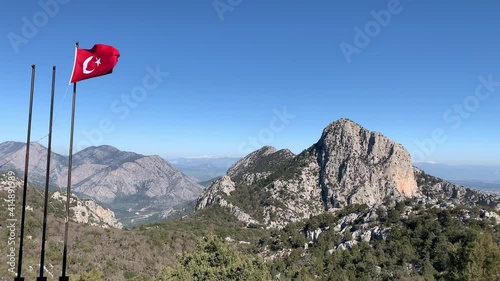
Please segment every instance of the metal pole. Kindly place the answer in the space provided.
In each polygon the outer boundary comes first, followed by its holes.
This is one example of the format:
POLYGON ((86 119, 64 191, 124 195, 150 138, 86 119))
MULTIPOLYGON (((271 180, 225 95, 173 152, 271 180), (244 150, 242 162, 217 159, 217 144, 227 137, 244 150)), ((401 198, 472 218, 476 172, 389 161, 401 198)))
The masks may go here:
POLYGON ((64 241, 63 256, 62 275, 59 279, 59 281, 69 281, 69 277, 66 274, 67 264, 68 242, 69 219, 70 215, 70 208, 71 186, 72 159, 73 153, 73 147, 74 125, 75 114, 76 96, 76 83, 74 83, 73 92, 72 113, 71 122, 70 145, 69 152, 68 175, 67 193, 66 204, 66 213, 65 226, 64 241))
POLYGON ((18 281, 24 281, 24 278, 22 276, 22 269, 23 247, 24 236, 25 214, 26 206, 27 188, 28 180, 29 158, 29 154, 31 131, 32 112, 34 91, 35 71, 35 65, 31 65, 32 69, 31 85, 30 94, 29 111, 28 124, 27 139, 26 146, 25 169, 24 173, 23 194, 22 210, 21 221, 21 228, 19 249, 18 264, 18 270, 16 278, 13 280, 18 281))
POLYGON ((45 248, 46 234, 47 217, 48 201, 49 185, 50 181, 50 165, 51 157, 52 135, 53 116, 54 100, 55 84, 56 68, 57 67, 53 66, 52 77, 52 82, 51 99, 50 110, 49 127, 48 142, 47 163, 46 170, 45 193, 43 224, 42 234, 42 238, 40 264, 40 274, 36 281, 45 281, 48 279, 44 275, 45 248))
MULTIPOLYGON (((59 281, 69 281, 69 278, 66 273, 67 267, 68 243, 68 232, 69 228, 70 208, 71 186, 72 159, 73 157, 73 148, 74 126, 75 115, 76 99, 76 95, 77 83, 73 83, 73 88, 72 111, 71 121, 70 142, 69 152, 68 175, 66 209, 65 229, 64 236, 63 260, 62 269, 62 274, 59 279, 59 281)), ((75 43, 76 49, 79 47, 79 43, 77 42, 75 43)), ((76 51, 75 54, 76 57, 76 51)))

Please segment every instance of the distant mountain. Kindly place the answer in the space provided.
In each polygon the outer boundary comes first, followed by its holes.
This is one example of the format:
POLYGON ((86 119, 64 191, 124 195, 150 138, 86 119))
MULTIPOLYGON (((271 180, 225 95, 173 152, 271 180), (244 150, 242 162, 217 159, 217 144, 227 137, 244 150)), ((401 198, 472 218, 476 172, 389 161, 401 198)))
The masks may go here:
MULTIPOLYGON (((17 176, 23 177, 25 166, 25 150, 26 144, 19 142, 5 142, 0 144, 0 171, 7 171, 11 170, 16 172, 17 176)), ((37 143, 31 143, 30 148, 29 182, 34 185, 44 187, 45 183, 47 148, 37 143)), ((50 182, 52 188, 57 188, 60 186, 65 186, 63 176, 67 174, 67 169, 68 161, 67 157, 51 152, 51 163, 50 182)))
POLYGON ((218 205, 229 208, 230 212, 241 221, 251 224, 261 224, 270 227, 283 227, 287 224, 331 211, 339 210, 355 204, 373 207, 388 205, 411 198, 424 202, 435 203, 441 201, 472 206, 482 205, 500 209, 500 197, 487 194, 460 186, 429 175, 412 165, 410 155, 404 147, 377 132, 370 132, 353 121, 346 119, 340 119, 327 126, 318 142, 296 156, 287 150, 278 151, 271 147, 264 147, 246 156, 230 168, 227 175, 218 180, 205 190, 197 203, 197 210, 204 209, 212 205, 218 205))
POLYGON ((202 157, 200 158, 179 158, 167 159, 171 164, 183 173, 193 178, 199 182, 208 181, 217 177, 225 175, 227 171, 233 164, 237 162, 241 158, 229 157, 202 157))
MULTIPOLYGON (((167 218, 169 214, 196 199, 201 192, 202 187, 188 177, 184 175, 159 156, 146 156, 130 152, 124 152, 110 146, 88 147, 73 156, 72 185, 72 191, 85 197, 93 198, 114 211, 124 224, 136 223, 140 221, 149 221, 167 218)), ((24 170, 25 144, 13 142, 0 143, 0 163, 8 162, 0 169, 4 170, 14 170, 20 177, 24 170)), ((30 147, 30 158, 29 181, 39 186, 44 186, 47 149, 37 143, 32 143, 30 147)), ((65 190, 67 183, 67 158, 52 152, 51 179, 52 187, 65 190)))
POLYGON ((451 182, 465 186, 481 190, 482 191, 492 193, 499 195, 500 195, 500 182, 493 182, 493 183, 477 181, 469 180, 450 180, 451 182))

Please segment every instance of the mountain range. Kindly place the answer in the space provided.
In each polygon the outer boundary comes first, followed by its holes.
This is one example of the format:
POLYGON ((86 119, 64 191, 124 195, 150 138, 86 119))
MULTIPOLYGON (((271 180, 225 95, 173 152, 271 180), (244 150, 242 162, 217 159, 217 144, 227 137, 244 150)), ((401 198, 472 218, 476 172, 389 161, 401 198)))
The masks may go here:
POLYGON ((418 199, 424 202, 437 202, 441 200, 470 206, 481 205, 500 210, 500 197, 461 186, 429 175, 412 165, 410 154, 404 147, 379 133, 369 131, 353 121, 346 119, 341 119, 328 125, 317 142, 296 156, 288 150, 279 150, 266 146, 248 155, 236 163, 223 178, 216 181, 204 191, 197 204, 198 211, 214 204, 229 208, 235 217, 248 224, 264 225, 268 227, 284 227, 289 223, 298 221, 327 212, 338 210, 354 204, 362 204, 372 207, 387 205, 410 198, 418 199))
MULTIPOLYGON (((131 152, 122 151, 110 146, 88 147, 73 156, 72 191, 83 198, 91 198, 114 211, 124 225, 131 225, 178 217, 193 211, 194 207, 202 209, 214 204, 229 206, 234 214, 245 222, 281 227, 289 223, 322 213, 340 209, 351 204, 365 204, 372 206, 384 204, 389 200, 399 201, 409 197, 427 199, 438 196, 469 205, 484 204, 498 208, 496 199, 488 195, 429 175, 412 164, 410 155, 403 147, 377 132, 371 132, 351 120, 341 119, 327 126, 317 143, 297 155, 288 150, 279 150, 266 146, 237 161, 233 158, 223 158, 173 159, 176 166, 185 170, 218 172, 204 177, 221 175, 223 170, 230 167, 222 178, 206 181, 211 186, 201 194, 203 187, 192 177, 185 175, 159 156, 146 156, 131 152)), ((5 142, 0 145, 0 159, 4 160, 1 171, 13 170, 20 176, 24 169, 25 144, 18 142, 5 142)), ((47 149, 38 143, 32 143, 30 147, 30 182, 40 187, 44 184, 47 149)), ((52 189, 66 190, 68 158, 52 152, 50 179, 52 189)), ((428 171, 430 165, 418 165, 428 171)))
MULTIPOLYGON (((149 221, 168 218, 183 210, 187 205, 198 197, 202 189, 194 180, 183 174, 159 156, 146 156, 131 152, 122 151, 110 146, 88 147, 74 154, 73 159, 72 182, 72 192, 86 198, 92 198, 114 211, 124 225, 142 223, 149 221)), ((17 142, 5 142, 0 145, 0 157, 3 171, 11 170, 20 176, 24 172, 25 144, 17 142)), ((45 178, 47 148, 37 143, 31 143, 30 150, 29 182, 38 186, 44 186, 45 178)), ((51 188, 65 191, 67 183, 67 170, 68 158, 52 152, 50 178, 51 188)))

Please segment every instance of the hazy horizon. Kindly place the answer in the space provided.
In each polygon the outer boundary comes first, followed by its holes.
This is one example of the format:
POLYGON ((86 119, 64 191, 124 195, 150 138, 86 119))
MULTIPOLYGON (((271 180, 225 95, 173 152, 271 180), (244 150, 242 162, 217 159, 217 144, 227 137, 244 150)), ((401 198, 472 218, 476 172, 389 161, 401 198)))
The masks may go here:
MULTIPOLYGON (((241 155, 217 155, 213 154, 199 155, 181 155, 177 156, 163 155, 157 153, 147 154, 141 153, 137 151, 128 150, 111 144, 105 144, 103 143, 92 147, 105 146, 111 146, 123 151, 131 152, 144 155, 149 156, 157 155, 167 160, 186 159, 218 159, 229 158, 240 159, 244 157, 249 154, 241 155)), ((487 164, 468 162, 442 162, 430 160, 426 161, 416 161, 412 159, 412 164, 418 166, 418 164, 446 165, 451 166, 456 166, 495 167, 500 167, 500 163, 485 163, 487 164)), ((58 150, 52 149, 52 152, 64 156, 68 156, 69 151, 65 150, 58 150)), ((0 144, 9 141, 25 143, 25 141, 8 140, 0 142, 0 144)), ((295 154, 300 154, 305 148, 298 151, 291 151, 295 154)), ((37 141, 37 143, 45 147, 48 145, 37 141)), ((282 148, 278 147, 274 147, 277 149, 289 149, 285 147, 282 148)), ((259 149, 262 147, 258 147, 254 151, 259 149)), ((32 141, 33 144, 36 141, 32 141)), ((77 153, 78 151, 73 152, 77 153)))

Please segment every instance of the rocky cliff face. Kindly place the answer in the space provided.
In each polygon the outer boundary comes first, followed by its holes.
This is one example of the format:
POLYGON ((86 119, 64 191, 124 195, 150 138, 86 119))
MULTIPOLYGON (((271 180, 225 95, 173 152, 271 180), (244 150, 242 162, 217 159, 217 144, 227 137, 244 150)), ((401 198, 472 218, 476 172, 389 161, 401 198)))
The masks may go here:
MULTIPOLYGON (((70 199, 70 211, 72 215, 71 220, 78 223, 87 224, 104 228, 116 228, 120 229, 124 226, 116 219, 114 212, 109 209, 103 207, 91 200, 83 200, 74 195, 72 195, 70 199)), ((8 195, 8 190, 12 187, 20 200, 22 193, 23 181, 17 177, 5 174, 0 174, 0 192, 4 192, 8 195)), ((30 186, 28 190, 36 200, 27 200, 27 210, 37 212, 43 213, 43 209, 44 191, 30 186)), ((62 215, 65 211, 64 207, 66 202, 66 195, 57 191, 55 192, 50 192, 49 205, 49 211, 55 211, 62 215)))
POLYGON ((229 202, 226 198, 231 196, 231 192, 235 191, 235 184, 229 176, 225 176, 220 179, 214 182, 211 186, 211 188, 204 191, 202 196, 199 199, 197 203, 197 208, 202 209, 215 204, 228 208, 231 214, 235 216, 239 220, 248 224, 258 224, 259 222, 251 217, 249 214, 245 213, 245 211, 229 202))
MULTIPOLYGON (((73 194, 70 199, 71 205, 70 209, 73 214, 72 220, 78 223, 91 224, 89 225, 98 226, 104 228, 109 228, 109 227, 121 229, 123 227, 122 223, 117 220, 115 216, 114 212, 107 208, 101 206, 92 200, 82 200, 73 194)), ((53 200, 58 201, 65 204, 66 200, 66 195, 56 191, 50 196, 53 200)))
POLYGON ((323 132, 322 137, 314 147, 314 151, 318 158, 318 162, 321 168, 319 180, 327 210, 330 207, 339 208, 349 204, 365 204, 372 206, 382 203, 387 196, 396 197, 411 196, 417 191, 417 187, 410 155, 401 145, 394 142, 379 133, 366 130, 359 125, 347 119, 342 119, 327 126, 323 132))
MULTIPOLYGON (((110 146, 100 146, 98 147, 90 147, 77 153, 73 157, 72 184, 72 191, 103 203, 121 214, 144 216, 155 215, 161 217, 172 209, 178 206, 194 200, 201 194, 202 187, 188 177, 182 174, 159 156, 145 156, 135 153, 122 151, 110 146)), ((14 170, 20 175, 24 170, 25 145, 21 143, 7 142, 0 144, 0 165, 8 161, 1 170, 14 170)), ((30 163, 29 178, 32 183, 39 186, 44 186, 47 149, 36 143, 32 143, 30 147, 30 163)), ((51 177, 52 188, 65 190, 67 182, 67 158, 52 152, 51 177)))
POLYGON ((269 227, 283 227, 290 222, 298 221, 325 212, 338 210, 346 206, 356 204, 365 204, 370 207, 375 207, 392 202, 402 201, 406 198, 415 198, 426 201, 432 201, 439 197, 468 205, 487 205, 495 207, 500 201, 498 197, 487 195, 437 179, 427 183, 417 182, 420 175, 412 165, 410 154, 399 144, 376 132, 370 132, 353 121, 346 119, 341 119, 330 124, 325 128, 319 141, 308 149, 296 156, 286 150, 279 151, 271 147, 264 147, 248 155, 230 168, 225 178, 215 183, 204 192, 198 202, 197 209, 205 208, 213 204, 226 205, 231 204, 231 209, 237 208, 251 217, 240 216, 239 219, 248 223, 257 221, 269 227), (243 205, 241 195, 251 189, 254 193, 245 200, 261 200, 258 210, 248 208, 243 205))

